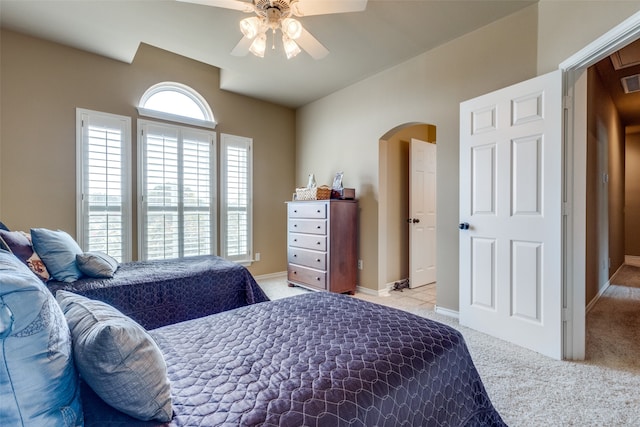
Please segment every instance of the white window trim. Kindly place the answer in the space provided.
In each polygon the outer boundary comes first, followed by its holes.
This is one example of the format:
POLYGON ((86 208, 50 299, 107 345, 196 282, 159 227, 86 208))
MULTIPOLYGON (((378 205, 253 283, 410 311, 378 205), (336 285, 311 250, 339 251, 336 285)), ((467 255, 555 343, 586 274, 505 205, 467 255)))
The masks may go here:
MULTIPOLYGON (((194 130, 180 125, 175 125, 142 119, 137 119, 137 156, 138 160, 137 171, 137 192, 138 196, 137 200, 138 248, 138 258, 142 260, 146 259, 145 237, 146 223, 144 192, 144 186, 145 182, 144 173, 145 173, 144 164, 145 158, 143 150, 144 146, 144 132, 147 125, 172 127, 170 128, 194 130)), ((214 168, 210 177, 211 189, 212 193, 211 198, 211 229, 212 255, 218 255, 218 235, 217 226, 219 213, 217 207, 217 178, 218 172, 215 168, 217 166, 216 141, 217 134, 211 131, 212 137, 210 141, 212 145, 211 154, 211 164, 214 168)))
POLYGON ((138 113, 142 116, 153 118, 213 129, 217 127, 212 110, 204 98, 199 93, 188 86, 177 82, 162 82, 152 86, 143 94, 137 107, 138 113), (172 91, 180 93, 186 96, 192 100, 200 107, 205 116, 204 120, 178 115, 156 110, 150 109, 144 107, 147 102, 154 94, 165 91, 172 91))
POLYGON ((253 139, 239 136, 221 133, 220 138, 220 179, 221 183, 220 190, 220 253, 223 258, 245 265, 251 265, 253 258, 253 152, 253 139), (227 233, 227 209, 228 211, 226 188, 227 165, 226 156, 226 147, 229 146, 237 145, 237 142, 247 146, 249 151, 247 170, 248 178, 247 182, 248 186, 247 229, 247 253, 241 256, 230 256, 226 253, 227 233))
POLYGON ((132 260, 132 229, 131 200, 131 121, 130 117, 95 111, 87 109, 76 108, 76 239, 83 250, 87 249, 85 245, 86 238, 84 230, 85 226, 84 195, 85 191, 84 184, 84 129, 83 116, 96 116, 124 122, 122 166, 124 173, 122 177, 123 223, 122 236, 123 240, 122 257, 123 262, 132 260))
POLYGON ((156 110, 144 108, 139 106, 137 109, 140 116, 152 118, 179 123, 201 127, 211 129, 216 129, 217 123, 213 121, 202 120, 194 118, 172 114, 156 110))

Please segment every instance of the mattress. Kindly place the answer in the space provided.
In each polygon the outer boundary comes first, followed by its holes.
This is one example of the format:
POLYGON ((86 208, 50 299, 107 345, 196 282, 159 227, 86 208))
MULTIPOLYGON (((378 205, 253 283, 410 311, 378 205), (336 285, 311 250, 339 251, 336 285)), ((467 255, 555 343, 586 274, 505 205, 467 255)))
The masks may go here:
POLYGON ((129 262, 120 264, 113 278, 105 279, 85 278, 70 283, 50 281, 46 284, 53 294, 58 290, 66 290, 108 303, 135 320, 147 329, 151 329, 224 311, 269 300, 246 268, 241 265, 216 256, 200 256, 179 259, 129 262))
MULTIPOLYGON (((151 331, 165 357, 172 389, 174 416, 170 426, 480 426, 504 426, 503 421, 490 401, 461 334, 451 327, 395 309, 332 293, 311 293, 260 304, 252 305, 151 331)), ((85 387, 83 394, 86 426, 153 426, 154 422, 138 422, 111 409, 85 387)))

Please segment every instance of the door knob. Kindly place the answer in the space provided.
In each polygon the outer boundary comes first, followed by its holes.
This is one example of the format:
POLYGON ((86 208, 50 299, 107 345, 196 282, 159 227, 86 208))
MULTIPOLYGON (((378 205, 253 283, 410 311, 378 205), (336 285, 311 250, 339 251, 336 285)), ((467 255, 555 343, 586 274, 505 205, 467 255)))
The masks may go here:
POLYGON ((465 222, 459 224, 459 229, 462 230, 468 230, 470 226, 469 223, 465 222))
POLYGON ((419 219, 415 218, 413 219, 412 220, 412 221, 415 225, 415 223, 419 223, 420 221, 419 219))

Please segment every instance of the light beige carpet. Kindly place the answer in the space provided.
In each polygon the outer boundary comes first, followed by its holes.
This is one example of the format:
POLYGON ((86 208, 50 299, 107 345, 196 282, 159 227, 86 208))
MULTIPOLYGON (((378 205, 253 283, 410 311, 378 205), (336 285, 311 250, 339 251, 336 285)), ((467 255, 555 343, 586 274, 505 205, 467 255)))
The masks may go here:
MULTIPOLYGON (((440 315, 422 305, 404 305, 405 298, 389 297, 373 297, 369 295, 355 294, 360 298, 401 309, 448 324, 462 332, 477 368, 494 405, 510 427, 553 426, 640 426, 640 366, 636 359, 640 359, 640 340, 638 336, 638 318, 640 314, 640 288, 624 288, 619 285, 612 285, 588 315, 587 360, 579 362, 554 360, 549 358, 459 325, 456 319, 440 315)), ((267 293, 276 298, 303 292, 298 288, 289 288, 281 281, 268 284, 269 289, 267 293)))

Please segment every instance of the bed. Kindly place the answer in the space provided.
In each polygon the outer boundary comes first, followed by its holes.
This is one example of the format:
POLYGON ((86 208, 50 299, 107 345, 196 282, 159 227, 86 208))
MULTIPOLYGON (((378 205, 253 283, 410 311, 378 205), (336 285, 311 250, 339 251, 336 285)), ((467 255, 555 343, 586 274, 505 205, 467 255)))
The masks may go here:
POLYGON ((268 301, 268 298, 245 267, 216 256, 200 256, 180 259, 129 262, 120 264, 113 277, 108 279, 84 278, 70 283, 51 280, 46 285, 54 295, 59 290, 66 290, 108 303, 136 321, 147 329, 152 329, 260 302, 268 301))
MULTIPOLYGON (((461 334, 451 327, 395 309, 374 304, 348 296, 321 292, 301 295, 244 307, 155 329, 150 331, 166 360, 174 415, 171 426, 498 426, 505 425, 490 401, 461 334)), ((85 426, 118 427, 154 426, 166 424, 138 421, 107 406, 86 386, 82 386, 85 426)))

